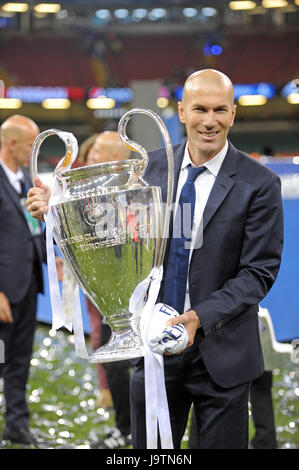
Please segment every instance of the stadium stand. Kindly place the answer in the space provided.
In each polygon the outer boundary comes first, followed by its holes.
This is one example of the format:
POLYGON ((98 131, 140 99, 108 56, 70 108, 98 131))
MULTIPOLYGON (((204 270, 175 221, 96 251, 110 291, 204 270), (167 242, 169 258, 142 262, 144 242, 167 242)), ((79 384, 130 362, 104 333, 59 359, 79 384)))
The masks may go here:
POLYGON ((16 85, 41 86, 81 86, 89 87, 98 84, 97 74, 94 71, 92 61, 80 46, 79 41, 71 38, 19 37, 15 37, 0 41, 0 64, 13 79, 16 85), (11 51, 17 52, 17 59, 15 53, 11 55, 11 51))
POLYGON ((217 68, 230 76, 234 83, 246 83, 269 82, 280 87, 298 73, 299 49, 294 46, 298 34, 293 33, 259 34, 227 35, 223 40, 223 53, 218 56, 207 57, 202 53, 203 43, 202 38, 188 35, 176 36, 172 35, 140 36, 121 36, 117 38, 119 47, 115 49, 112 43, 108 43, 102 58, 96 58, 84 49, 78 38, 33 37, 29 38, 17 37, 3 40, 0 45, 0 64, 18 85, 69 86, 84 86, 105 85, 107 73, 112 79, 117 77, 118 86, 127 86, 130 80, 155 79, 165 79, 171 77, 183 82, 186 74, 193 70, 206 67, 217 68), (15 59, 15 54, 11 54, 11 50, 18 51, 18 60, 15 59))

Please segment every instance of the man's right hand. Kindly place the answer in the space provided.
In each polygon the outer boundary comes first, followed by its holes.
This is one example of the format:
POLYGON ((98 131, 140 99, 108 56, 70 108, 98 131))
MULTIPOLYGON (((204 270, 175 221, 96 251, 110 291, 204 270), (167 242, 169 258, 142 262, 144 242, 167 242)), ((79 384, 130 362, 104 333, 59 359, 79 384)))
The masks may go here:
POLYGON ((29 212, 35 218, 41 221, 44 221, 44 216, 48 211, 48 204, 50 197, 51 193, 51 189, 46 185, 37 177, 34 180, 34 184, 35 186, 28 191, 27 200, 26 204, 29 212))
POLYGON ((14 322, 13 321, 13 319, 11 311, 9 302, 6 296, 3 292, 0 292, 0 321, 10 323, 14 322))

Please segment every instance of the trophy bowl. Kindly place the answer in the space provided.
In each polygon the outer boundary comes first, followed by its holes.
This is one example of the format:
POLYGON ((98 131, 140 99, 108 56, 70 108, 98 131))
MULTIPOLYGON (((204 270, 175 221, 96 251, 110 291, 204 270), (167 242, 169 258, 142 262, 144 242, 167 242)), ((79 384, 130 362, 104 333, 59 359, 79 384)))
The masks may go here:
MULTIPOLYGON (((31 155, 31 172, 32 180, 37 174, 37 157, 40 146, 44 139, 50 135, 56 134, 65 141, 66 151, 64 159, 60 161, 54 173, 59 189, 59 196, 50 208, 54 228, 53 236, 71 271, 83 292, 98 309, 104 322, 111 326, 111 339, 91 355, 90 362, 110 362, 135 358, 144 355, 142 340, 129 309, 130 299, 137 285, 148 277, 153 267, 160 266, 163 259, 165 247, 163 232, 166 220, 162 224, 163 218, 169 219, 169 213, 163 214, 160 187, 148 185, 142 178, 148 159, 146 151, 138 144, 128 139, 125 133, 126 125, 131 116, 137 113, 144 113, 154 118, 167 142, 167 149, 173 172, 173 155, 167 130, 157 115, 149 110, 135 109, 125 114, 120 122, 119 129, 120 136, 127 145, 141 154, 142 158, 105 163, 70 169, 71 160, 70 156, 74 150, 73 135, 52 129, 41 133, 34 143, 31 155)), ((168 190, 168 204, 172 199, 172 193, 168 190)), ((169 172, 169 184, 171 188, 171 173, 169 172)))

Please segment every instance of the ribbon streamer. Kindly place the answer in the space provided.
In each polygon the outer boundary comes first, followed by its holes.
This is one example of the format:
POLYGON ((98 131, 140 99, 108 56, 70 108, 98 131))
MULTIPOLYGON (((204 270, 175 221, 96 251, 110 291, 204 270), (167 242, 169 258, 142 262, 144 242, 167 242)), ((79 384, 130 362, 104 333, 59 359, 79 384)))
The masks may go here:
POLYGON ((64 314, 64 321, 65 321, 64 325, 70 332, 72 331, 73 317, 76 303, 74 295, 76 291, 77 283, 75 279, 70 270, 68 263, 64 260, 63 271, 62 294, 62 306, 64 314))
POLYGON ((62 299, 61 297, 57 274, 55 259, 55 254, 53 240, 53 230, 54 226, 53 217, 50 210, 45 218, 46 224, 46 237, 47 259, 50 297, 52 310, 52 328, 56 330, 64 326, 70 331, 74 330, 75 347, 77 355, 82 358, 88 359, 89 355, 86 348, 83 325, 79 291, 79 287, 77 282, 73 276, 64 257, 64 277, 62 287, 62 299), (70 287, 73 287, 70 293, 70 287))
POLYGON ((53 240, 53 231, 54 225, 52 217, 49 212, 45 217, 46 227, 46 240, 47 262, 48 274, 49 288, 52 311, 52 328, 56 330, 62 327, 65 323, 64 311, 63 311, 58 280, 55 260, 55 256, 53 240))
POLYGON ((146 423, 147 445, 147 449, 157 449, 158 441, 158 426, 160 436, 162 449, 173 449, 173 445, 165 383, 163 354, 153 353, 149 345, 148 332, 152 313, 157 300, 163 275, 163 265, 160 268, 154 267, 148 277, 139 284, 135 289, 130 300, 129 310, 133 315, 133 321, 135 325, 140 318, 140 331, 144 347, 145 400, 146 402, 146 423), (144 305, 144 300, 148 290, 148 298, 144 305))
MULTIPOLYGON (((55 261, 55 254, 53 240, 53 235, 55 238, 55 228, 53 216, 50 208, 54 205, 64 201, 64 197, 62 188, 57 177, 60 169, 65 169, 71 166, 77 155, 78 148, 76 139, 70 134, 65 135, 64 131, 57 134, 64 142, 66 138, 71 139, 73 151, 72 155, 68 154, 66 164, 65 161, 66 157, 60 160, 54 172, 54 180, 51 191, 51 195, 48 206, 48 212, 45 216, 46 228, 46 240, 47 260, 50 296, 52 311, 52 328, 56 330, 64 326, 70 331, 74 330, 75 347, 77 355, 85 359, 89 358, 85 342, 80 299, 79 288, 78 284, 71 271, 65 257, 64 260, 64 273, 62 287, 62 297, 61 297, 55 261)), ((56 240, 58 245, 59 240, 56 240)))

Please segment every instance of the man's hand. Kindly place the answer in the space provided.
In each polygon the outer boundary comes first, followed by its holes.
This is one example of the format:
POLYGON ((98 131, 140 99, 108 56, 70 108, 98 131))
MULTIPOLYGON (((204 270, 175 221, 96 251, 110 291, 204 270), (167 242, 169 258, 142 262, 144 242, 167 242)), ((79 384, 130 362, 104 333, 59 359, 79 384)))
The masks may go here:
POLYGON ((6 322, 8 323, 12 323, 13 321, 12 315, 9 302, 6 296, 3 292, 0 292, 0 321, 6 322))
POLYGON ((28 210, 33 217, 41 221, 44 221, 44 216, 48 211, 48 204, 50 197, 51 193, 51 189, 46 185, 38 178, 34 178, 34 187, 29 190, 27 197, 27 201, 26 203, 28 210))
MULTIPOLYGON (((166 322, 166 326, 173 326, 178 324, 182 324, 184 325, 188 335, 188 342, 185 349, 189 347, 193 344, 195 335, 200 322, 197 313, 193 310, 189 310, 183 314, 176 317, 173 317, 166 322)), ((180 350, 177 354, 181 354, 184 350, 180 350)), ((170 353, 165 353, 168 354, 170 353)))

